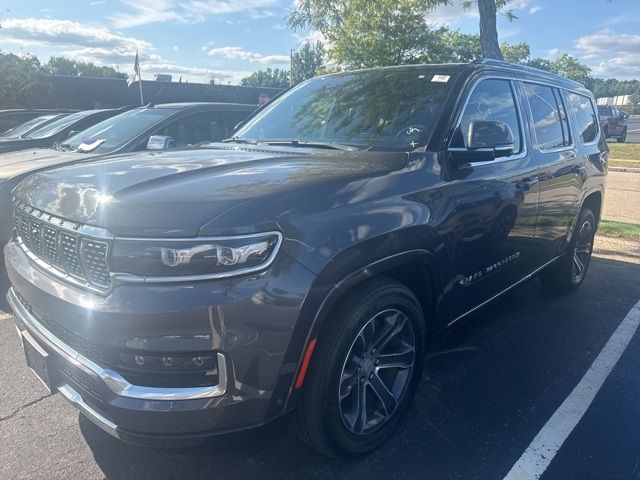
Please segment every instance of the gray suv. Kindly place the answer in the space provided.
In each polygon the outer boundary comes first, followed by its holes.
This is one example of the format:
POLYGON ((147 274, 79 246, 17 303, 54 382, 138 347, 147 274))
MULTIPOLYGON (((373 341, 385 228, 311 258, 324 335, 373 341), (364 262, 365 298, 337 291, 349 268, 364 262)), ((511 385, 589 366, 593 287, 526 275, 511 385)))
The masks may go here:
POLYGON ((372 451, 390 437, 410 405, 417 386, 429 341, 490 301, 536 275, 548 288, 568 292, 579 287, 587 273, 603 198, 608 153, 592 94, 579 84, 545 72, 492 60, 472 64, 404 66, 323 76, 304 82, 258 111, 226 141, 188 150, 128 154, 42 172, 31 176, 14 191, 16 232, 4 251, 12 288, 8 294, 29 365, 50 389, 61 394, 99 427, 125 442, 149 446, 189 445, 215 436, 261 428, 292 417, 303 440, 328 455, 356 456, 372 451))

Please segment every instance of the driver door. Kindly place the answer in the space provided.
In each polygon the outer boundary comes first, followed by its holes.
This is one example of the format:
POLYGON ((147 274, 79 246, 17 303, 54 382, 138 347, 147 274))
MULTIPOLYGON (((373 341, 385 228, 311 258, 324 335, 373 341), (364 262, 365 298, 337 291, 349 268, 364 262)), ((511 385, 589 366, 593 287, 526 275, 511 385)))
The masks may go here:
POLYGON ((450 311, 454 320, 508 288, 519 279, 519 271, 526 270, 532 263, 532 254, 536 249, 534 233, 538 206, 538 163, 529 146, 527 130, 523 128, 521 108, 522 94, 519 83, 508 79, 485 78, 473 86, 461 115, 450 146, 457 150, 465 150, 470 162, 450 167, 455 180, 452 187, 454 198, 454 267, 450 311), (468 148, 470 123, 479 120, 505 123, 512 131, 514 154, 489 161, 474 161, 473 150, 468 148))

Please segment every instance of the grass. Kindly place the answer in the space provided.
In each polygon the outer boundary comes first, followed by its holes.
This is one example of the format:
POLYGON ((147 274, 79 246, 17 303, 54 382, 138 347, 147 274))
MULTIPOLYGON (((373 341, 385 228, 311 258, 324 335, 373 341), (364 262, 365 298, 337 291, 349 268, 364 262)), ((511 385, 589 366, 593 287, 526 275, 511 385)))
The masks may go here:
POLYGON ((605 236, 617 238, 624 238, 636 240, 640 240, 640 225, 630 224, 612 221, 602 220, 599 225, 598 233, 605 236))
POLYGON ((609 155, 610 161, 609 165, 616 167, 625 167, 640 168, 640 144, 627 144, 609 143, 610 153, 609 155))

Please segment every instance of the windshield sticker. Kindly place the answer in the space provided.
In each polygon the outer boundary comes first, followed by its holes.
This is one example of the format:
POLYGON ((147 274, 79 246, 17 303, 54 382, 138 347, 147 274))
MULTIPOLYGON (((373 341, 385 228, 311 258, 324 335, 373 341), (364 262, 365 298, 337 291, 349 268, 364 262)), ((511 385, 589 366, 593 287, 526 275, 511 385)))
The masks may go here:
POLYGON ((434 82, 446 83, 449 81, 450 77, 449 75, 434 75, 431 81, 434 82))

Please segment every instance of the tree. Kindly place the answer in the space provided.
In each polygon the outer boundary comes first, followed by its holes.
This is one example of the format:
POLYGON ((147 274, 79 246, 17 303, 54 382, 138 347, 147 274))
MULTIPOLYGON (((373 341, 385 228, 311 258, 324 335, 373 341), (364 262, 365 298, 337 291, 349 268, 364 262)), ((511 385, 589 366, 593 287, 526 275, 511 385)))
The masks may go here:
POLYGON ((565 53, 555 61, 539 58, 535 58, 525 62, 529 66, 552 72, 584 84, 589 87, 592 80, 590 76, 591 69, 586 65, 581 63, 573 57, 565 53))
POLYGON ((502 43, 500 48, 503 54, 504 60, 509 62, 516 63, 523 63, 527 61, 530 57, 530 47, 525 41, 520 43, 511 45, 512 44, 502 43))
POLYGON ((322 43, 318 41, 314 46, 307 41, 298 52, 293 52, 291 58, 291 83, 295 85, 307 79, 312 78, 318 74, 319 70, 323 68, 324 60, 324 49, 322 43))
POLYGON ((429 13, 439 5, 449 4, 452 0, 378 0, 374 2, 367 0, 297 0, 297 7, 289 17, 289 25, 295 29, 308 28, 321 32, 327 39, 332 47, 329 53, 330 58, 346 68, 356 68, 438 61, 451 55, 474 59, 479 57, 502 58, 495 25, 497 11, 511 21, 516 18, 511 10, 507 10, 507 0, 460 0, 464 8, 472 8, 477 3, 481 19, 481 35, 464 37, 462 33, 453 34, 447 29, 434 29, 427 22, 429 13), (450 47, 461 41, 474 48, 462 50, 450 47))
POLYGON ((51 87, 41 69, 40 61, 33 55, 18 55, 0 52, 0 93, 0 108, 21 108, 50 106, 52 102, 52 92, 51 87))
POLYGON ((112 67, 104 66, 98 66, 90 62, 89 63, 70 59, 63 57, 51 57, 47 64, 43 65, 43 70, 48 74, 54 75, 75 76, 81 76, 105 78, 126 78, 126 74, 119 72, 112 67))
POLYGON ((629 113, 637 114, 640 113, 640 93, 634 93, 630 95, 629 100, 629 105, 633 108, 631 108, 629 113))
POLYGON ((246 86, 266 87, 281 88, 285 88, 289 87, 290 80, 289 75, 289 71, 276 68, 277 69, 266 68, 268 69, 256 71, 247 77, 241 79, 241 85, 246 86))

